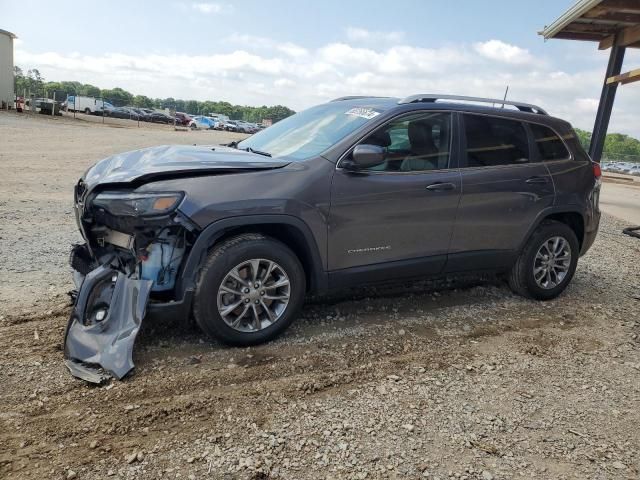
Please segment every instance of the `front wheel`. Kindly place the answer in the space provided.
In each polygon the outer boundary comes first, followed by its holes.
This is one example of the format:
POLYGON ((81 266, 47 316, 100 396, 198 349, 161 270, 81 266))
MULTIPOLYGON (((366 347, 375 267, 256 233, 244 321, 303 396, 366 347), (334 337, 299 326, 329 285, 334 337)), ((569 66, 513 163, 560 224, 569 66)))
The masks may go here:
POLYGON ((306 288, 304 271, 296 255, 281 242, 260 234, 243 234, 228 240, 213 249, 199 275, 194 301, 194 316, 197 323, 204 332, 228 344, 240 346, 249 346, 269 341, 283 332, 297 316, 303 304, 306 288))
POLYGON ((545 221, 534 231, 513 267, 509 277, 509 284, 513 291, 527 297, 540 300, 547 300, 555 298, 563 292, 570 282, 575 272, 579 255, 579 243, 573 230, 566 224, 554 221, 545 221))

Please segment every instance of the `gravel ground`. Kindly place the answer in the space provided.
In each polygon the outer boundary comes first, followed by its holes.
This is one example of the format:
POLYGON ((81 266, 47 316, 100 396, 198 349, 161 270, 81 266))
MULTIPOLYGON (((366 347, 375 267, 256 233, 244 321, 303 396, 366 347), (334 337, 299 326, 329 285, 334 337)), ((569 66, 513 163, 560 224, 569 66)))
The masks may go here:
POLYGON ((157 143, 192 142, 191 133, 79 127, 62 121, 34 126, 14 117, 0 116, 0 135, 10 140, 0 145, 0 159, 5 166, 0 191, 10 192, 1 203, 3 297, 0 333, 0 479, 207 478, 251 479, 428 478, 506 479, 513 478, 638 479, 640 436, 640 241, 621 234, 622 222, 605 215, 596 244, 581 260, 574 281, 562 297, 544 304, 516 297, 500 282, 438 291, 428 282, 358 290, 308 302, 302 316, 281 339, 260 347, 234 350, 202 339, 194 327, 144 323, 135 352, 136 372, 124 381, 93 388, 71 377, 62 365, 61 341, 69 310, 55 294, 69 287, 63 268, 68 245, 75 235, 69 208, 70 185, 89 162, 111 152, 157 143), (43 189, 34 193, 34 178, 39 178, 43 189), (22 298, 41 295, 36 305, 22 298))

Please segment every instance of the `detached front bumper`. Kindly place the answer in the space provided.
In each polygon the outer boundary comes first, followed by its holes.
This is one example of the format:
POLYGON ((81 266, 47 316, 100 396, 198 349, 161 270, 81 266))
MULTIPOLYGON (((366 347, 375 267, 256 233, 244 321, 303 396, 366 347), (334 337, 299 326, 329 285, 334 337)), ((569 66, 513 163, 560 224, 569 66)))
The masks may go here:
POLYGON ((152 280, 141 280, 117 270, 112 265, 102 265, 87 274, 82 281, 66 331, 64 342, 64 353, 65 363, 73 375, 93 383, 102 383, 111 376, 121 379, 133 369, 132 353, 135 339, 144 317, 152 285, 152 280))

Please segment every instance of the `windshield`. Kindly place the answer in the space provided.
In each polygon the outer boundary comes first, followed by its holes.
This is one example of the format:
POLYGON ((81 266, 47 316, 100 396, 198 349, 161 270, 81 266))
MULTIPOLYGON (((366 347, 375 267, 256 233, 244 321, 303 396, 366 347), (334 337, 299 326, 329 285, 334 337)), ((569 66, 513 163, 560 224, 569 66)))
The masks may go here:
POLYGON ((237 144, 239 149, 251 149, 268 153, 275 157, 285 156, 294 160, 301 160, 318 155, 373 118, 380 114, 382 110, 366 107, 354 107, 352 103, 338 102, 332 102, 310 108, 285 119, 237 144))

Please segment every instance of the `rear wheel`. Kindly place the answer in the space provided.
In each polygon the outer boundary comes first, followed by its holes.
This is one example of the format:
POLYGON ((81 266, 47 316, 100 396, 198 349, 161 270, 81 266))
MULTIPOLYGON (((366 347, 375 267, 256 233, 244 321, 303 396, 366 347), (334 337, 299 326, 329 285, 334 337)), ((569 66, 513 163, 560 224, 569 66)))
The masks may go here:
POLYGON ((280 242, 260 234, 243 234, 228 240, 213 249, 200 273, 194 301, 194 315, 197 323, 205 333, 231 345, 245 346, 258 344, 273 339, 285 330, 298 314, 303 304, 306 287, 304 271, 295 254, 280 242))
POLYGON ((88 115, 91 114, 91 110, 89 108, 85 108, 84 113, 88 115))
POLYGON ((554 221, 546 221, 537 228, 531 236, 513 267, 509 277, 509 284, 513 291, 529 298, 544 300, 555 298, 563 292, 570 282, 576 270, 579 253, 579 243, 573 230, 565 224, 554 221))

